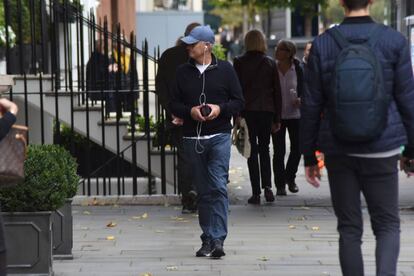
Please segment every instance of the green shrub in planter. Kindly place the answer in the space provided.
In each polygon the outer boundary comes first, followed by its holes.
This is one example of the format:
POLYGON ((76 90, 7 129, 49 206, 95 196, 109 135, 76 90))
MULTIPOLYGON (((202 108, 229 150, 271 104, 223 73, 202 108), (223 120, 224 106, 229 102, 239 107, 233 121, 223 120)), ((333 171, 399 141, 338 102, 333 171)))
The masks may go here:
POLYGON ((9 212, 53 211, 61 207, 65 202, 66 198, 73 197, 76 193, 79 180, 77 173, 77 163, 70 153, 63 148, 57 145, 30 145, 28 149, 28 155, 25 164, 25 181, 18 186, 2 189, 0 191, 0 201, 2 204, 2 211, 9 212))

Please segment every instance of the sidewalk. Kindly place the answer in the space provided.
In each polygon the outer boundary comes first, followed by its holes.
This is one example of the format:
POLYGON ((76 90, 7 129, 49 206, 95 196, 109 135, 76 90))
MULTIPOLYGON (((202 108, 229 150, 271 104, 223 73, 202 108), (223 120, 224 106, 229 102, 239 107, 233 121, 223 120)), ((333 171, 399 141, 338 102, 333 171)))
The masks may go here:
MULTIPOLYGON (((235 152, 232 157, 229 190, 231 201, 229 220, 229 235, 225 243, 226 256, 220 260, 193 257, 200 244, 198 223, 196 215, 181 215, 181 208, 177 206, 94 206, 74 206, 74 260, 54 261, 55 276, 71 275, 128 276, 165 276, 169 275, 190 276, 256 276, 293 275, 297 276, 320 275, 340 275, 335 217, 330 206, 329 191, 325 173, 321 189, 314 189, 304 181, 302 166, 298 177, 299 193, 279 199, 274 203, 257 206, 246 205, 250 190, 246 161, 235 152), (114 227, 106 227, 111 221, 114 227)), ((401 189, 402 209, 401 213, 402 225, 401 250, 398 275, 414 275, 414 211, 404 207, 414 205, 414 180, 401 177, 401 189)), ((375 275, 375 240, 371 232, 367 212, 364 207, 365 231, 363 249, 367 275, 375 275)))

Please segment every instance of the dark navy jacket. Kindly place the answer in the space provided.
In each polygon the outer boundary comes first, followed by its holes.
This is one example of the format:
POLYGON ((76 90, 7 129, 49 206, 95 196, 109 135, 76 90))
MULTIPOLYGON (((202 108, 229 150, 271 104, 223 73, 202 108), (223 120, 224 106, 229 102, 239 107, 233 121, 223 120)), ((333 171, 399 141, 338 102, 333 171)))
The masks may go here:
MULTIPOLYGON (((205 85, 206 103, 220 105, 220 114, 216 119, 209 121, 203 123, 201 135, 208 135, 220 133, 230 133, 232 128, 230 121, 232 117, 240 112, 244 107, 244 100, 241 87, 235 71, 230 63, 226 61, 218 60, 213 55, 213 59, 209 67, 204 71, 205 79, 205 85)), ((170 106, 171 113, 180 118, 184 119, 183 131, 183 135, 193 137, 197 136, 196 130, 197 126, 197 122, 191 118, 191 108, 200 105, 200 96, 203 84, 203 77, 195 65, 194 60, 190 59, 190 61, 178 67, 176 74, 176 82, 172 90, 170 106)))
MULTIPOLYGON (((302 97, 301 116, 301 146, 305 159, 305 166, 316 164, 314 153, 317 148, 327 155, 340 155, 354 153, 360 154, 386 152, 406 144, 404 155, 410 158, 414 158, 414 82, 408 41, 402 34, 386 26, 381 38, 376 44, 374 50, 382 65, 386 92, 392 94, 392 99, 388 112, 388 119, 386 128, 378 139, 365 143, 351 144, 338 141, 333 135, 329 127, 329 115, 325 112, 328 96, 335 60, 340 51, 339 47, 331 36, 325 32, 314 40, 312 47, 305 78, 307 86, 302 97)), ((362 41, 367 39, 372 29, 376 24, 371 17, 347 17, 339 27, 342 33, 349 39, 357 41, 362 41)))

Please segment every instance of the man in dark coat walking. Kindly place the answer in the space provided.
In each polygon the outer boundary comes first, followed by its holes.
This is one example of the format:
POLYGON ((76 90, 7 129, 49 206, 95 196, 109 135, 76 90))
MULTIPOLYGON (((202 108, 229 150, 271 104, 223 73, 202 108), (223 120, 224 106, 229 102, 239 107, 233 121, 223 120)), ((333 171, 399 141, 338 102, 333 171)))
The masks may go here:
MULTIPOLYGON (((158 62, 158 71, 156 77, 156 93, 158 96, 158 101, 166 111, 167 121, 167 130, 171 130, 173 138, 174 145, 177 146, 178 158, 178 186, 182 196, 183 213, 193 213, 197 211, 196 200, 196 194, 193 187, 191 172, 189 165, 190 160, 185 155, 183 151, 182 136, 182 127, 171 124, 171 113, 168 106, 170 101, 170 91, 175 79, 178 66, 187 62, 189 58, 188 52, 184 43, 179 40, 179 44, 164 51, 158 62)), ((191 23, 186 28, 184 35, 187 36, 191 31, 191 30, 200 25, 199 23, 191 23)))

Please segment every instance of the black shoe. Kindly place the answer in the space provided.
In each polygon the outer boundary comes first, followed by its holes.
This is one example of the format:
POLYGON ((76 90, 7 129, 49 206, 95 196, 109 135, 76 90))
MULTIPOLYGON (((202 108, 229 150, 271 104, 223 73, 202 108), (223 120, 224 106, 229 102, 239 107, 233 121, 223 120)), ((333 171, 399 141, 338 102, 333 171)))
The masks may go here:
POLYGON ((279 196, 286 196, 287 194, 286 189, 282 188, 283 189, 277 189, 276 195, 279 196))
POLYGON ((187 206, 183 206, 182 210, 182 214, 192 214, 197 213, 197 208, 192 207, 194 206, 189 207, 187 206))
POLYGON ((252 195, 248 200, 248 202, 249 204, 260 205, 260 195, 252 195))
POLYGON ((212 243, 211 249, 212 249, 210 256, 212 258, 222 258, 220 257, 225 256, 225 253, 223 248, 223 244, 221 240, 214 240, 212 243))
POLYGON ((265 198, 267 202, 274 202, 275 200, 274 194, 273 193, 271 189, 272 188, 265 188, 264 193, 265 198))
POLYGON ((296 181, 289 181, 288 183, 287 181, 288 188, 291 193, 297 193, 299 191, 298 187, 295 182, 296 181))
POLYGON ((196 253, 196 257, 209 257, 211 253, 212 249, 210 242, 203 242, 201 247, 196 253))
POLYGON ((188 193, 188 197, 192 199, 194 201, 196 201, 197 196, 197 192, 194 190, 190 190, 188 193))

